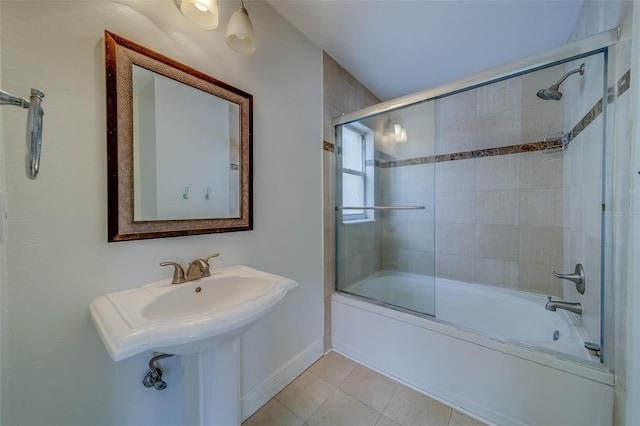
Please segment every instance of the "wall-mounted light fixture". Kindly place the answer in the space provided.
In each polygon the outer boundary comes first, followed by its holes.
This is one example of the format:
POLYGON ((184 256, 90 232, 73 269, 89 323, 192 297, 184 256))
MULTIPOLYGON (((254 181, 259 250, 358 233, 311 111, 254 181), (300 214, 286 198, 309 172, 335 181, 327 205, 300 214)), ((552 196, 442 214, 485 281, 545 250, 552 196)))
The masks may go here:
MULTIPOLYGON (((242 0, 241 1, 241 8, 234 12, 228 23, 226 33, 226 43, 232 49, 240 53, 250 54, 255 51, 255 34, 252 23, 242 0)), ((218 26, 218 9, 217 0, 173 0, 175 5, 183 15, 199 26, 206 29, 216 29, 218 26)))
POLYGON ((255 34, 252 23, 242 0, 241 1, 241 6, 231 17, 228 24, 226 34, 226 41, 228 46, 232 49, 241 53, 250 54, 255 51, 255 34))
POLYGON ((391 142, 398 143, 407 143, 407 131, 399 124, 392 119, 391 116, 388 116, 383 124, 382 132, 384 140, 391 142))
POLYGON ((199 26, 206 29, 216 29, 218 26, 218 9, 217 0, 174 0, 174 3, 183 15, 199 26))

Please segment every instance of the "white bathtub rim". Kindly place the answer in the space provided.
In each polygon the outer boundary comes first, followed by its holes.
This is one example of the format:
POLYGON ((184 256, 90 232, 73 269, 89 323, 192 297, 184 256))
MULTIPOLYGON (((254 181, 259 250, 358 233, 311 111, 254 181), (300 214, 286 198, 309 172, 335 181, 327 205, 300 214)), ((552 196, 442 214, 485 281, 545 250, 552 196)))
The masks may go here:
POLYGON ((430 316, 406 312, 380 303, 375 303, 369 299, 365 300, 361 297, 344 293, 333 293, 331 297, 333 302, 340 303, 406 323, 483 347, 553 368, 591 380, 610 386, 614 386, 614 375, 603 366, 588 364, 584 360, 574 357, 570 359, 560 358, 560 356, 530 348, 519 343, 507 343, 498 339, 482 335, 472 331, 460 328, 453 324, 447 323, 430 316))

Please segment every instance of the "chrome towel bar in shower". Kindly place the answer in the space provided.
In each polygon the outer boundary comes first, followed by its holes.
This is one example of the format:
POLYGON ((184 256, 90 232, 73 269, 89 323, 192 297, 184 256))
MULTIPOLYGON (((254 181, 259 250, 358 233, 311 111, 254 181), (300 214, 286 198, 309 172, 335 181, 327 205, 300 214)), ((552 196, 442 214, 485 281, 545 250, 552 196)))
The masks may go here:
POLYGON ((357 206, 353 207, 336 207, 336 210, 420 210, 425 209, 425 206, 357 206))

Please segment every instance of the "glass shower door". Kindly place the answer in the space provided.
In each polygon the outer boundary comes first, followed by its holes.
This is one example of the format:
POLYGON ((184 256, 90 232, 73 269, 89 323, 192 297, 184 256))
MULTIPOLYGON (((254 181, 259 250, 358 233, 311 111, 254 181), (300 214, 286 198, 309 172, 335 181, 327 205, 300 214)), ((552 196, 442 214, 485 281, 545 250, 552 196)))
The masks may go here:
POLYGON ((435 167, 432 161, 435 127, 433 101, 427 101, 382 114, 336 126, 336 289, 383 304, 428 315, 435 315, 434 184, 435 167))

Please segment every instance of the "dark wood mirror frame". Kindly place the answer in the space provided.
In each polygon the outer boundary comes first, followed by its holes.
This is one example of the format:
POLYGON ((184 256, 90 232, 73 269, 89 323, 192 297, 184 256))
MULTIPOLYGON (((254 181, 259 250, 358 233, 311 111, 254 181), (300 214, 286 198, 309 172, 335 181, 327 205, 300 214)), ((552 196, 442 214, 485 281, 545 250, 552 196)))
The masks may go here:
POLYGON ((253 229, 252 206, 252 121, 253 99, 251 95, 187 66, 105 30, 106 97, 107 103, 107 152, 108 174, 108 242, 249 230, 253 229), (134 221, 133 126, 133 89, 132 68, 134 64, 239 105, 240 115, 240 150, 239 217, 202 219, 134 221))

